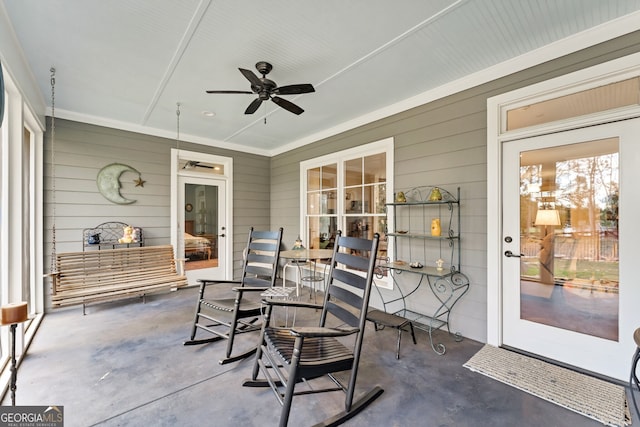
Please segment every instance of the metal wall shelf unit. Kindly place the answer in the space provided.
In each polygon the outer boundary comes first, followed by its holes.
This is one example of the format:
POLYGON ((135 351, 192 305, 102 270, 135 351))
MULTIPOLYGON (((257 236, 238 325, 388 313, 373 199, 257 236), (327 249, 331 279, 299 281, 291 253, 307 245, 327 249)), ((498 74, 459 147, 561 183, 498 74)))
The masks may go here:
MULTIPOLYGON (((437 187, 417 187, 396 195, 396 201, 386 204, 387 212, 392 211, 393 219, 387 223, 393 224, 393 230, 386 233, 392 239, 395 260, 380 265, 380 269, 386 269, 392 272, 391 276, 400 295, 397 299, 385 302, 385 307, 390 303, 401 300, 404 308, 394 313, 411 321, 415 327, 428 331, 432 350, 441 355, 447 351, 443 343, 434 344, 432 332, 446 326, 448 333, 452 334, 450 327, 450 315, 453 308, 462 296, 469 290, 470 282, 466 275, 460 272, 460 188, 456 195, 437 187), (418 313, 406 308, 406 299, 416 292, 423 284, 427 285, 437 300, 437 309, 431 314, 418 313), (417 276, 410 289, 403 290, 397 279, 404 273, 417 276), (431 235, 432 220, 438 220, 440 226, 439 235, 431 235)), ((456 341, 460 341, 463 336, 459 333, 454 333, 456 341)))
POLYGON ((426 265, 435 264, 437 259, 448 258, 447 268, 453 271, 459 269, 460 263, 460 252, 459 248, 460 232, 460 190, 458 186, 456 195, 438 187, 415 187, 403 193, 407 201, 401 202, 386 203, 387 214, 391 209, 393 216, 393 229, 388 231, 387 236, 393 237, 394 253, 396 258, 409 262, 418 261, 426 265), (435 237, 431 232, 431 222, 434 218, 440 220, 441 233, 435 237), (416 253, 416 246, 411 244, 415 239, 424 241, 421 253, 416 253), (438 257, 427 258, 432 248, 438 248, 438 257), (410 244, 405 247, 399 247, 398 242, 408 238, 410 244), (434 192, 439 195, 439 200, 430 200, 433 196, 434 192), (438 246, 433 246, 433 241, 438 242, 438 246), (406 248, 409 252, 402 252, 406 248))

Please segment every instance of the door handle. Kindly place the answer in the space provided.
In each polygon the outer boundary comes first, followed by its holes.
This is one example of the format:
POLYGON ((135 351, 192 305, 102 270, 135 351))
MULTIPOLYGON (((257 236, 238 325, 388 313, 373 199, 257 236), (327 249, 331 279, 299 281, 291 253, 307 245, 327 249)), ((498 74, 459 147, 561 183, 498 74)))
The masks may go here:
POLYGON ((519 258, 524 255, 522 254, 518 254, 520 255, 512 254, 514 253, 510 250, 508 250, 503 254, 507 257, 517 257, 519 258))
POLYGON ((224 232, 223 234, 220 234, 217 236, 221 237, 225 237, 225 236, 224 232))

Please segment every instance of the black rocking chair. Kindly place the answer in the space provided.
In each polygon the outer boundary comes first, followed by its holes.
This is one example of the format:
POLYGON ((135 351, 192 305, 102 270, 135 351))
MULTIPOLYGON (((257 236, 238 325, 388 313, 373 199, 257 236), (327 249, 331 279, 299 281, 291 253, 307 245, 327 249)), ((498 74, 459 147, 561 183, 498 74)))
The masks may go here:
POLYGON ((282 407, 279 426, 287 426, 294 396, 333 391, 342 391, 346 394, 344 411, 316 425, 319 426, 335 426, 343 423, 357 414, 383 393, 383 389, 377 386, 354 401, 356 382, 374 270, 379 237, 377 232, 372 240, 349 237, 343 237, 338 233, 330 266, 329 276, 323 305, 294 301, 264 301, 267 306, 261 334, 261 344, 256 355, 251 379, 246 379, 242 385, 250 387, 271 387, 282 407), (270 326, 270 318, 273 306, 298 307, 321 309, 319 326, 282 328, 270 326), (315 387, 295 392, 295 388, 302 380, 309 384, 312 379, 329 376, 332 383, 330 387, 315 387), (347 385, 340 382, 333 374, 342 371, 350 371, 347 385), (258 377, 261 372, 265 379, 258 377))
POLYGON ((200 280, 200 287, 194 321, 191 332, 190 340, 186 341, 183 345, 194 345, 213 342, 223 339, 227 339, 226 357, 220 360, 220 364, 226 364, 246 358, 256 353, 256 346, 242 353, 232 356, 234 341, 237 334, 260 330, 261 326, 259 322, 262 314, 262 308, 260 294, 275 285, 283 230, 281 227, 278 231, 256 231, 251 227, 249 234, 243 265, 242 277, 239 281, 219 280, 200 280), (222 285, 237 284, 232 289, 235 295, 228 298, 214 298, 205 296, 205 292, 210 285, 222 285), (206 338, 196 339, 196 334, 199 329, 212 335, 206 338))

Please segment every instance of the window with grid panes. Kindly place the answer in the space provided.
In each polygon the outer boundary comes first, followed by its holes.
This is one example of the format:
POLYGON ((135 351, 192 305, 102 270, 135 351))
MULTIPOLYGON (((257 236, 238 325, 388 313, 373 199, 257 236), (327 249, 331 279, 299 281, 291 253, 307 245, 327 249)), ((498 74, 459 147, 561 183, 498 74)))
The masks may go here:
POLYGON ((304 221, 304 234, 306 243, 310 249, 332 249, 337 231, 341 230, 344 235, 371 239, 376 232, 381 236, 378 258, 387 258, 387 221, 385 206, 390 186, 389 180, 393 147, 392 141, 384 140, 384 144, 376 143, 312 160, 303 163, 304 191, 305 198, 304 221))

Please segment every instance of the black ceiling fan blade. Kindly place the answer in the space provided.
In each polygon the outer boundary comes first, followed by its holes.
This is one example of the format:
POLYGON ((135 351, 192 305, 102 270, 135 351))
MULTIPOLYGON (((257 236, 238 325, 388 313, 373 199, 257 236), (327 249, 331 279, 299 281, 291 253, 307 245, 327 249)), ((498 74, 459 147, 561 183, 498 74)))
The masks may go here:
POLYGON ((239 68, 240 72, 251 82, 252 87, 254 86, 258 88, 262 88, 263 84, 261 80, 251 71, 246 69, 239 68))
POLYGON ((245 111, 245 114, 253 114, 259 108, 262 103, 262 101, 260 98, 256 98, 247 108, 245 111))
POLYGON ((290 85, 279 87, 273 90, 273 94, 284 95, 301 94, 315 92, 313 85, 309 84, 293 84, 295 85, 290 85))
POLYGON ((253 94, 253 92, 249 91, 228 90, 227 90, 207 90, 206 93, 213 94, 253 94))
POLYGON ((277 96, 275 96, 271 98, 273 102, 277 104, 279 106, 297 115, 298 115, 304 112, 304 110, 300 107, 293 103, 277 96))

